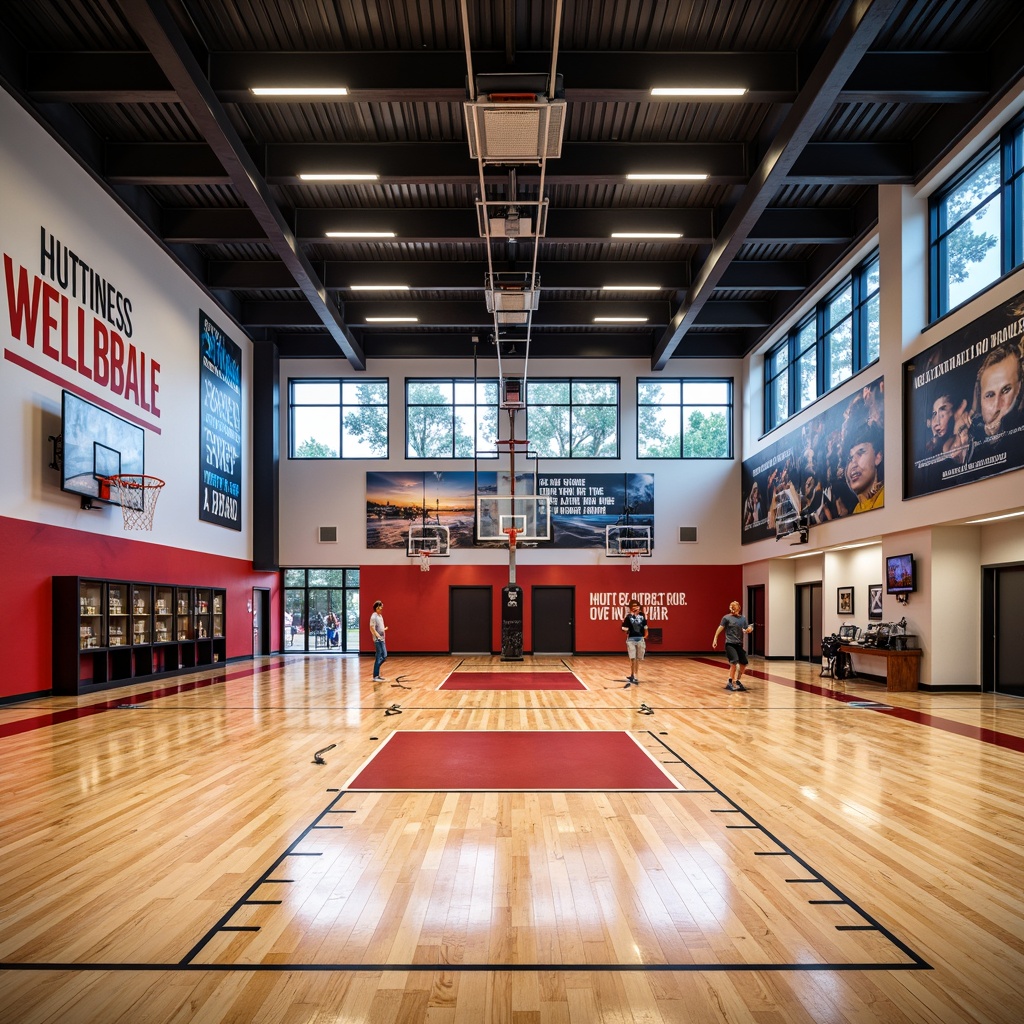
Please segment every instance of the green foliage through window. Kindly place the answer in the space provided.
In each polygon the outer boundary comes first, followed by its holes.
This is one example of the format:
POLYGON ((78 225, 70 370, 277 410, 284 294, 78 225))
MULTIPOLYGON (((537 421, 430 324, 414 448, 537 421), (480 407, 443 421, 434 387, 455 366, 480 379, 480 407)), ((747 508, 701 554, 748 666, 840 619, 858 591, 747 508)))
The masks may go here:
POLYGON ((290 457, 298 459, 329 459, 388 458, 388 381, 384 379, 364 380, 320 378, 289 380, 289 429, 290 457))
POLYGON ((655 379, 639 379, 637 383, 637 454, 639 458, 728 459, 733 457, 732 431, 733 411, 733 383, 731 379, 702 378, 659 378, 655 379))

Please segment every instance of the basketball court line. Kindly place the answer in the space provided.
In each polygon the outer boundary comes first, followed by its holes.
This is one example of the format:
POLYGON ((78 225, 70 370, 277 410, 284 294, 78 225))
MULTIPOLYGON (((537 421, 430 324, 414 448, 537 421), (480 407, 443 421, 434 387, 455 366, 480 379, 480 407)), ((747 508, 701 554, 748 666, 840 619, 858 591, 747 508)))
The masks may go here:
MULTIPOLYGON (((1024 753, 1024 737, 1014 735, 939 717, 932 713, 886 705, 862 709, 881 714, 915 724, 928 726, 950 733, 1018 752, 1024 753)), ((851 694, 821 685, 789 679, 760 670, 748 668, 746 675, 808 693, 828 698, 847 705, 864 701, 864 696, 851 694)), ((721 661, 707 658, 694 658, 699 662, 721 668, 725 667, 721 661)))

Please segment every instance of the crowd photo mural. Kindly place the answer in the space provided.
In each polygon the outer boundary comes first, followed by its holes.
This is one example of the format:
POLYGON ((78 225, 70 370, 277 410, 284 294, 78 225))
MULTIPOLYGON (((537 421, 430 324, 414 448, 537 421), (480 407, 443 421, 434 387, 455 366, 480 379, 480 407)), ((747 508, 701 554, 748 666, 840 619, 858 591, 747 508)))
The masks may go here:
POLYGON ((749 543, 779 535, 781 524, 803 520, 812 526, 884 506, 884 423, 883 378, 879 378, 768 446, 742 464, 742 543, 749 543))
POLYGON ((904 493, 907 499, 937 492, 1024 467, 1024 292, 904 363, 905 474, 904 493))

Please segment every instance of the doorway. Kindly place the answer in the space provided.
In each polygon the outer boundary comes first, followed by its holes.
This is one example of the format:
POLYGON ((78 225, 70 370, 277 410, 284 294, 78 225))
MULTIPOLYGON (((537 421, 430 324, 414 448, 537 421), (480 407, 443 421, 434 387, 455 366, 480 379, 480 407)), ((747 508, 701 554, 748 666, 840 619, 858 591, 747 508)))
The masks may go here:
POLYGON ((271 652, 271 641, 269 625, 270 621, 270 612, 271 594, 269 589, 259 588, 253 588, 252 597, 253 653, 253 657, 268 656, 271 652))
POLYGON ((449 651, 454 654, 492 654, 493 588, 489 586, 452 586, 449 590, 449 651))
POLYGON ((1024 632, 1020 628, 1020 610, 1024 605, 1024 564, 984 569, 982 683, 983 691, 1024 698, 1024 632))
POLYGON ((532 616, 532 650, 534 654, 574 654, 574 631, 575 588, 571 587, 551 586, 534 586, 531 592, 532 616))
POLYGON ((748 653, 755 656, 765 657, 765 632, 764 628, 765 616, 765 585, 753 585, 747 587, 747 614, 748 620, 754 627, 754 631, 748 637, 748 653))
POLYGON ((821 661, 822 618, 822 583, 797 584, 796 599, 797 603, 796 614, 797 633, 795 647, 797 660, 821 661))

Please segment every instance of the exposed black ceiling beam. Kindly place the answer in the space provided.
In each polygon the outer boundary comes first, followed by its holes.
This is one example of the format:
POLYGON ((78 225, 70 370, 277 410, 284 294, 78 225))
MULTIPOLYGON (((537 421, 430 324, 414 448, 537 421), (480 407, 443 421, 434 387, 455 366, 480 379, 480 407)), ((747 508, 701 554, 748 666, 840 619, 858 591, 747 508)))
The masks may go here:
POLYGON ((674 316, 668 329, 657 344, 652 365, 653 369, 664 369, 688 329, 695 321, 720 280, 730 261, 737 255, 815 131, 837 100, 842 88, 877 36, 905 0, 871 0, 866 3, 850 3, 837 29, 832 35, 765 155, 728 219, 710 254, 701 267, 686 299, 674 316))
MULTIPOLYGON (((293 99, 255 98, 249 90, 255 84, 319 84, 335 80, 350 87, 349 103, 459 102, 465 99, 464 66, 454 52, 264 52, 216 53, 209 55, 210 81, 221 103, 297 102, 293 99)), ((796 55, 790 52, 617 53, 614 63, 604 53, 560 51, 559 62, 567 101, 647 101, 649 88, 656 84, 745 85, 746 95, 713 102, 792 103, 798 91, 796 55)), ((149 52, 38 51, 27 54, 26 89, 37 101, 79 103, 175 103, 177 94, 149 52)), ((881 51, 867 53, 840 92, 841 102, 960 103, 982 98, 989 92, 985 53, 881 51)), ((482 72, 507 70, 503 53, 474 53, 474 69, 482 72)), ((517 54, 518 67, 548 71, 549 53, 517 54)))
MULTIPOLYGON (((354 261, 328 261, 317 265, 321 278, 328 289, 347 290, 356 285, 404 284, 411 290, 448 291, 484 290, 483 265, 445 261, 354 261)), ((539 271, 542 291, 596 290, 609 285, 652 285, 665 290, 686 288, 690 278, 689 264, 685 262, 623 261, 540 262, 539 271)), ((212 288, 227 290, 295 290, 294 280, 281 261, 238 261, 209 261, 206 270, 206 283, 212 288)), ((496 270, 512 269, 498 263, 496 270)), ((770 270, 761 280, 771 280, 770 270)), ((767 284, 763 287, 783 287, 767 284)), ((781 274, 774 279, 781 282, 781 274)))
POLYGON ((175 89, 180 103, 223 167, 229 172, 232 186, 257 218, 278 255, 292 272, 309 305, 356 369, 365 368, 365 360, 359 344, 347 328, 338 310, 327 296, 309 261, 300 248, 286 220, 205 77, 197 61, 163 0, 117 0, 122 12, 148 48, 175 89))
POLYGON ((762 290, 796 292, 804 292, 810 283, 807 264, 802 261, 757 260, 749 261, 734 260, 719 281, 718 288, 726 289, 758 291, 762 290))
POLYGON ((913 149, 910 143, 812 143, 807 145, 794 162, 787 175, 787 182, 795 184, 908 184, 914 181, 913 149))

